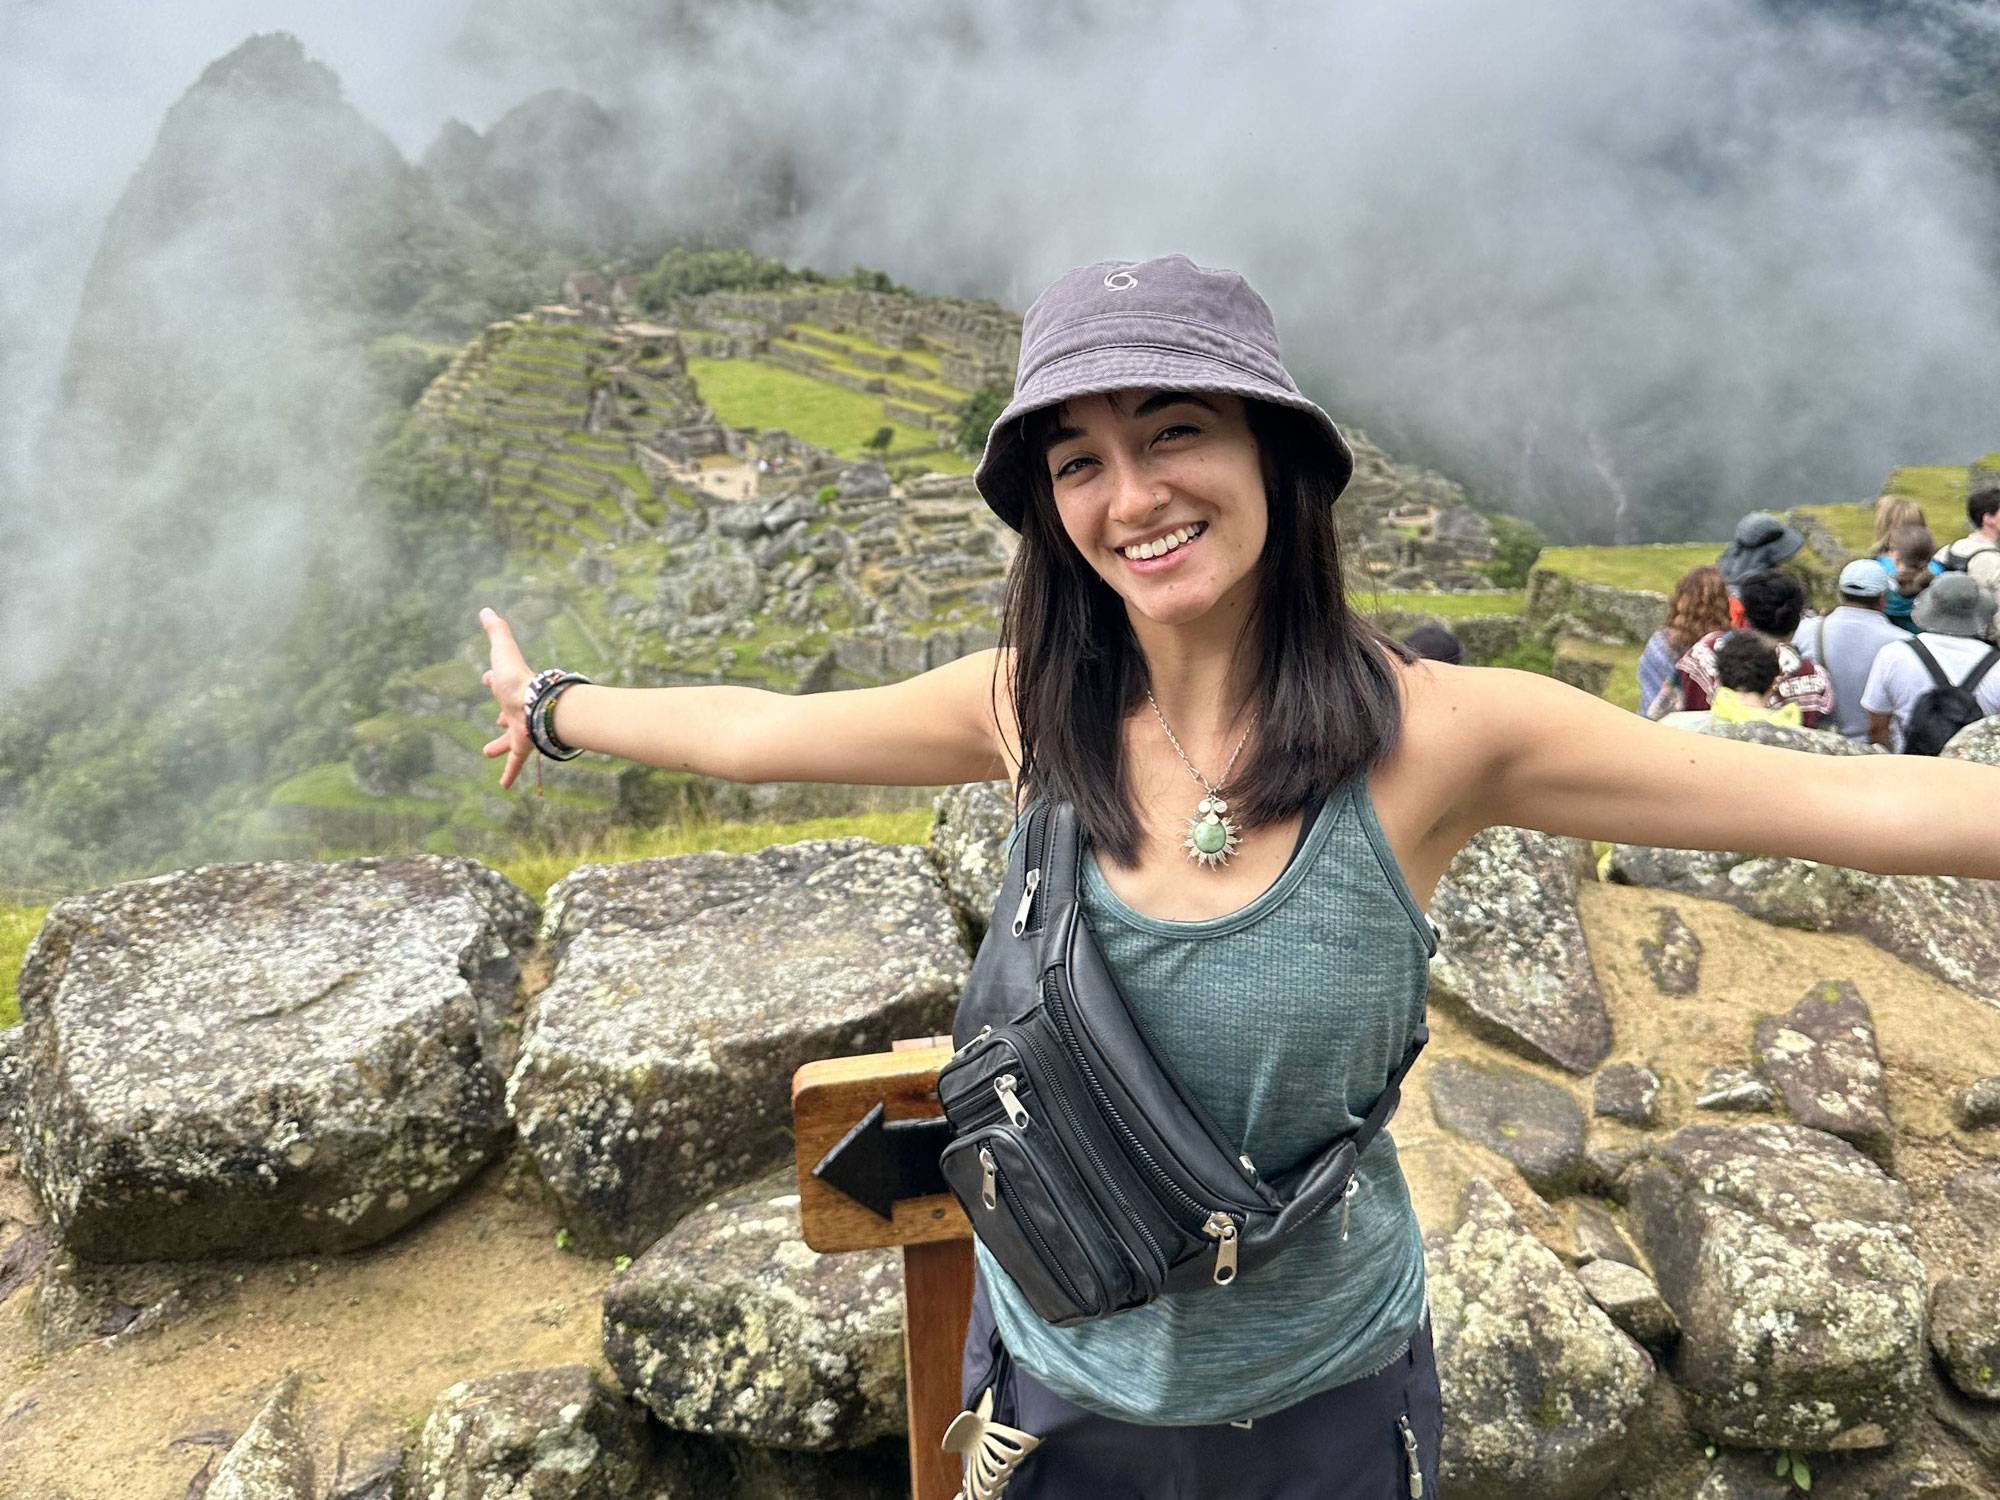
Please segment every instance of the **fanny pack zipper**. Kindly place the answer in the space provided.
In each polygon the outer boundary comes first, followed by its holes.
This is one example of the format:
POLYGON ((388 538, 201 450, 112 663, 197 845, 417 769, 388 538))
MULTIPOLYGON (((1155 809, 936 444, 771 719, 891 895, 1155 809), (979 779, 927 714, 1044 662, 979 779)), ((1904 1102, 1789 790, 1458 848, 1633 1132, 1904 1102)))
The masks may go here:
POLYGON ((991 1212, 996 1206, 992 1188, 997 1183, 1000 1193, 1004 1195, 1014 1218, 1032 1236, 1039 1251, 1042 1264, 1053 1269, 1061 1281, 1074 1306, 1086 1310, 1090 1304, 1079 1293, 1060 1259, 1054 1255, 1033 1219, 999 1168, 990 1146, 980 1146, 979 1157, 982 1170, 982 1202, 991 1212))
MULTIPOLYGON (((1089 1133, 1085 1130, 1072 1102, 1061 1089, 1051 1086, 1045 1091, 1056 1099, 1069 1124, 1072 1137, 1082 1143, 1097 1176, 1109 1189, 1123 1212, 1163 1265, 1171 1265, 1171 1260, 1125 1195, 1115 1176, 1109 1171, 1089 1133)), ((1043 1076, 1053 1085, 1055 1077, 1052 1062, 1032 1032, 1021 1033, 1043 1070, 1043 1076)))
POLYGON ((1220 1286, 1232 1283, 1237 1271, 1238 1224, 1225 1209, 1208 1209, 1184 1190, 1155 1160, 1117 1112, 1077 1040, 1056 975, 1052 972, 1044 981, 1045 1002, 1071 1054, 1075 1059, 1103 1114, 1116 1127, 1133 1155, 1146 1166, 1152 1178, 1190 1211, 1189 1228, 1216 1241, 1213 1281, 1220 1286))

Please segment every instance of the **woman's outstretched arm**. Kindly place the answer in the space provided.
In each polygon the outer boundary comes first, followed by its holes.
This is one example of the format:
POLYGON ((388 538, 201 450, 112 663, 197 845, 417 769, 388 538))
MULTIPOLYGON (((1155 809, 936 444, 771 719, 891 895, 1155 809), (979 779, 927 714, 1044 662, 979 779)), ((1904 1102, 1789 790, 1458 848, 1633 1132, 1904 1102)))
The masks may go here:
POLYGON ((2000 807, 2000 770, 1971 762, 1899 755, 1822 755, 1736 741, 1652 724, 1561 682, 1522 672, 1439 668, 1410 694, 1417 711, 1460 756, 1459 804, 1448 820, 1461 840, 1485 825, 1508 824, 1564 835, 1661 847, 1736 851, 1803 858, 1883 874, 1941 874, 2000 880, 2000 841, 1979 811, 2000 807))
MULTIPOLYGON (((565 690, 554 705, 553 728, 561 743, 657 767, 688 771, 740 782, 802 781, 924 786, 1007 778, 996 714, 1004 709, 995 675, 999 653, 987 649, 902 681, 868 689, 796 695, 728 685, 645 688, 576 685, 565 690)), ((492 664, 484 679, 499 703, 502 734, 483 748, 487 758, 508 757, 499 785, 509 788, 534 753, 525 729, 525 690, 532 673, 502 617, 487 609, 480 617, 489 639, 492 664)))

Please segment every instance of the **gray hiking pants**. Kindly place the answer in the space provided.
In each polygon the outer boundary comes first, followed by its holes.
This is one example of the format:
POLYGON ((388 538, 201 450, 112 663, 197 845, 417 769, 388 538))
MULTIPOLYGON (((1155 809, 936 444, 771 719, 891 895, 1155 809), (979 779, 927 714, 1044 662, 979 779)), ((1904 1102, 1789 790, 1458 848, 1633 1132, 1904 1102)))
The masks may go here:
POLYGON ((999 1341, 983 1277, 975 1269, 975 1288, 961 1371, 962 1398, 970 1410, 988 1385, 996 1385, 994 1419, 1043 1439, 1022 1461, 1007 1484, 1004 1500, 1408 1500, 1420 1490, 1422 1500, 1436 1500, 1442 1425, 1439 1385, 1429 1321, 1420 1325, 1407 1352, 1371 1376, 1321 1392, 1242 1427, 1232 1424, 1168 1427, 1124 1423, 1089 1412, 1043 1386, 1017 1364, 999 1341))

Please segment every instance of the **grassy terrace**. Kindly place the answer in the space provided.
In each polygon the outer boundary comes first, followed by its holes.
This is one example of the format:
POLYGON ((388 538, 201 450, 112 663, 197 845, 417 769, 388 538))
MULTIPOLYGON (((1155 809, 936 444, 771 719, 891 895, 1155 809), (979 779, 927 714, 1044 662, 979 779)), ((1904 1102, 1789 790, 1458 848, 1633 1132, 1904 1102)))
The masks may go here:
POLYGON ((1713 563, 1721 549, 1721 543, 1708 542, 1688 544, 1659 544, 1625 547, 1572 547, 1543 549, 1535 567, 1578 580, 1623 589, 1648 590, 1668 595, 1679 578, 1691 568, 1713 563))
POLYGON ((932 352, 921 350, 894 349, 872 342, 857 335, 841 332, 813 323, 788 324, 792 332, 809 334, 819 339, 881 359, 898 359, 922 376, 935 380, 941 372, 941 360, 932 352))
POLYGON ((1399 614, 1423 614, 1447 620, 1500 615, 1519 615, 1525 607, 1525 590, 1454 593, 1371 591, 1363 589, 1351 592, 1350 601, 1355 609, 1366 615, 1399 614))
POLYGON ((1567 636, 1557 642, 1555 650, 1558 658, 1568 658, 1601 664, 1611 669, 1602 696, 1616 706, 1635 712, 1639 709, 1638 662, 1643 650, 1639 647, 1609 644, 1567 636))
POLYGON ((920 373, 893 373, 853 363, 827 351, 804 343, 774 338, 770 347, 788 351, 836 374, 863 381, 879 382, 883 388, 882 394, 893 399, 900 396, 916 404, 922 404, 917 398, 924 392, 950 406, 961 405, 970 394, 920 373))
MULTIPOLYGON (((892 427, 894 449, 923 448, 936 443, 936 435, 921 429, 884 421, 879 398, 751 360, 690 358, 689 372, 703 399, 726 425, 764 430, 783 429, 812 444, 849 459, 870 456, 863 444, 885 425, 892 427)), ((943 453, 926 460, 944 472, 969 472, 970 462, 955 454, 943 453)))
MULTIPOLYGON (((1883 490, 1914 500, 1924 512, 1927 525, 1940 546, 1966 533, 1964 506, 1969 474, 1968 467, 1942 466, 1907 466, 1893 471, 1883 490)), ((1873 504, 1803 507, 1806 512, 1821 521, 1854 555, 1862 555, 1873 542, 1873 504)), ((1986 455, 1982 462, 2000 467, 2000 453, 1986 455)))

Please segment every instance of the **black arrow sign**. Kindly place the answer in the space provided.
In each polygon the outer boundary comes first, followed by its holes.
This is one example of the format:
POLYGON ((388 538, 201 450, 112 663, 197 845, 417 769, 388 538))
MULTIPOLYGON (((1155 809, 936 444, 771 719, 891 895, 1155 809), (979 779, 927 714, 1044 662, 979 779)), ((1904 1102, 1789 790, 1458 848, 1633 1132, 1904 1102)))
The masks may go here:
POLYGON ((884 1120, 884 1104, 878 1101, 811 1170, 812 1176, 856 1201, 886 1221, 892 1220, 895 1201, 950 1191, 939 1168, 939 1155, 952 1138, 950 1122, 943 1116, 892 1122, 884 1120))

